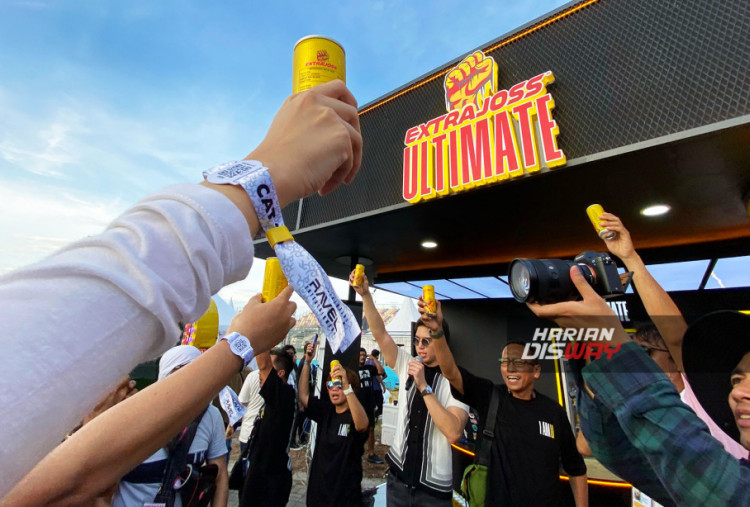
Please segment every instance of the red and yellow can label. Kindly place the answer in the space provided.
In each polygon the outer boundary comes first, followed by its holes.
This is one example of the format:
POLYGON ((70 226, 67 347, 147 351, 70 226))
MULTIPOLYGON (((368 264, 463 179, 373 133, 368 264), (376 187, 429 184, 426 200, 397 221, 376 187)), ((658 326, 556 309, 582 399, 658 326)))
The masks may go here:
POLYGON ((425 309, 429 315, 436 315, 436 309, 437 309, 435 297, 434 286, 430 285, 423 285, 423 299, 425 303, 425 309))
POLYGON ((336 79, 346 82, 345 52, 342 46, 330 38, 315 35, 302 38, 295 44, 293 59, 293 94, 336 79))

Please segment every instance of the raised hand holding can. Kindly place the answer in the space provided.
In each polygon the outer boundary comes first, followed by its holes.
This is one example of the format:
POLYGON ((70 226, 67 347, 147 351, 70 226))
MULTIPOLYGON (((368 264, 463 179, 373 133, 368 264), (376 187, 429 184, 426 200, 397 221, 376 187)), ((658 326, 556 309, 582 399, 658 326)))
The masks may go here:
POLYGON ((600 225, 600 216, 605 212, 602 206, 598 204, 591 204, 586 210, 587 214, 599 237, 604 240, 610 240, 616 238, 616 233, 600 225))

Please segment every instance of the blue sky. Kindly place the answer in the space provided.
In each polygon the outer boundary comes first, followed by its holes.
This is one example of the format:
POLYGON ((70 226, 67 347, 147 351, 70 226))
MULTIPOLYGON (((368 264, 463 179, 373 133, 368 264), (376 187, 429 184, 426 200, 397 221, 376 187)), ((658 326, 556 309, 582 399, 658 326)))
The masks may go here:
MULTIPOLYGON (((144 195, 176 182, 199 181, 202 170, 225 161, 242 158, 260 141, 276 110, 291 90, 292 48, 300 36, 322 33, 341 42, 347 52, 347 84, 363 105, 427 72, 567 2, 550 0, 482 1, 383 1, 293 2, 214 1, 0 0, 0 203, 0 274, 41 258, 72 240, 101 231, 110 220, 144 195)), ((256 263, 248 280, 221 291, 223 296, 241 300, 259 289, 263 263, 256 263)))

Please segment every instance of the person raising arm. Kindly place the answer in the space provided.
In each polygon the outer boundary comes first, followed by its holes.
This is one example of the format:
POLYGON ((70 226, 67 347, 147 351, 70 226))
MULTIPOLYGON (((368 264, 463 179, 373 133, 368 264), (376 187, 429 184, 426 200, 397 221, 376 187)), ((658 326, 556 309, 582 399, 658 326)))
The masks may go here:
MULTIPOLYGON (((246 277, 253 260, 253 238, 260 230, 249 196, 240 187, 205 183, 176 185, 145 198, 112 222, 103 233, 75 242, 38 263, 3 275, 0 280, 0 317, 6 324, 0 343, 4 352, 0 356, 0 420, 5 428, 0 438, 0 461, 14 464, 0 476, 0 497, 61 441, 64 435, 135 365, 158 356, 178 340, 177 322, 193 322, 206 311, 210 299, 221 287, 246 277), (28 421, 35 421, 37 432, 27 432, 28 421), (50 312, 40 319, 39 308, 50 312), (64 305, 65 311, 51 311, 64 305)), ((326 193, 354 178, 361 162, 362 145, 356 101, 342 81, 333 81, 292 96, 284 102, 273 121, 264 140, 248 156, 267 167, 282 207, 314 192, 326 193)))
POLYGON ((633 282, 647 312, 659 331, 671 355, 680 371, 684 371, 682 360, 682 341, 687 325, 679 309, 670 296, 653 277, 636 251, 629 232, 625 227, 619 217, 611 213, 605 212, 600 218, 600 224, 616 234, 614 238, 604 241, 609 251, 621 259, 627 269, 633 273, 633 282))
POLYGON ((386 458, 389 465, 389 473, 387 489, 388 505, 400 505, 404 502, 431 503, 438 505, 451 505, 452 489, 452 456, 450 444, 459 441, 468 417, 468 407, 454 398, 450 391, 450 384, 442 374, 432 347, 432 340, 423 321, 419 320, 413 324, 412 339, 419 361, 406 351, 398 347, 387 331, 370 293, 368 279, 364 275, 362 285, 353 289, 362 296, 365 316, 388 366, 394 369, 399 379, 398 418, 393 443, 386 458), (413 378, 414 386, 407 390, 406 385, 409 377, 413 378))
POLYGON ((332 505, 361 505, 362 458, 369 422, 365 409, 361 404, 356 393, 359 387, 357 373, 344 368, 339 364, 332 369, 326 385, 330 403, 309 393, 310 366, 315 353, 315 347, 310 343, 306 348, 300 375, 299 398, 309 417, 318 424, 316 435, 315 449, 310 467, 306 504, 311 507, 326 507, 332 505))

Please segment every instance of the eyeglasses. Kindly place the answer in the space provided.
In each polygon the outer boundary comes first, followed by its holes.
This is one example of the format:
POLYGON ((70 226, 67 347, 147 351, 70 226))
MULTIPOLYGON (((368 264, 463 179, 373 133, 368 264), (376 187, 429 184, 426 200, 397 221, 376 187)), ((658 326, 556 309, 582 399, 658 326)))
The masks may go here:
POLYGON ((327 381, 327 386, 328 390, 337 388, 339 389, 343 389, 341 380, 335 379, 337 380, 331 380, 327 381))
POLYGON ((650 356, 653 351, 661 351, 669 353, 669 349, 655 347, 645 344, 639 343, 640 348, 650 356))
POLYGON ((508 369, 512 364, 516 370, 525 370, 529 368, 535 364, 530 361, 518 358, 512 359, 506 358, 502 358, 499 360, 502 368, 504 365, 508 369))
POLYGON ((423 347, 428 347, 431 343, 431 339, 426 338, 422 338, 421 341, 419 338, 415 338, 413 341, 414 346, 416 347, 420 345, 420 342, 423 347))

